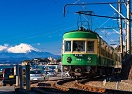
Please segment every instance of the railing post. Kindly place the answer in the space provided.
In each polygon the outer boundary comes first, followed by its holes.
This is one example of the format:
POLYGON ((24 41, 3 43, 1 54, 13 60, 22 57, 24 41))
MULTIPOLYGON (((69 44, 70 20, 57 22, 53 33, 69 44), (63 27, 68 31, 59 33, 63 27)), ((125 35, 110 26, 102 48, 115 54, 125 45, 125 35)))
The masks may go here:
POLYGON ((20 89, 23 89, 23 71, 22 66, 19 67, 19 71, 20 83, 20 89))
POLYGON ((63 67, 61 63, 61 78, 63 78, 63 67))
POLYGON ((16 86, 19 86, 19 65, 16 65, 16 86))
POLYGON ((30 91, 30 66, 29 62, 27 62, 26 69, 26 91, 30 91))

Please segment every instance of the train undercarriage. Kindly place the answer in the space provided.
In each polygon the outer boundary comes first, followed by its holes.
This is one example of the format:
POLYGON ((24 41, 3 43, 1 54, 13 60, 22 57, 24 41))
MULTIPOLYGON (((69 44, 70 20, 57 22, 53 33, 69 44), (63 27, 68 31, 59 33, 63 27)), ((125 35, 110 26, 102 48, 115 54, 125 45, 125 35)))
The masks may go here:
POLYGON ((112 75, 116 73, 120 73, 120 70, 122 69, 115 69, 114 67, 110 67, 98 66, 63 66, 64 70, 65 71, 69 71, 70 76, 75 78, 76 77, 90 77, 99 76, 108 75, 112 75))

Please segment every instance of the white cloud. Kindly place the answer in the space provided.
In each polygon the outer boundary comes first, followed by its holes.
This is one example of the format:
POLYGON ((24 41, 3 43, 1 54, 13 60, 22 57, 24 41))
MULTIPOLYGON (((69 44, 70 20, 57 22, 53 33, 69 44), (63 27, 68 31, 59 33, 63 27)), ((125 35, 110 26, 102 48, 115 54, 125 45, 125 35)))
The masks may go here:
POLYGON ((37 43, 37 45, 40 45, 40 43, 37 43))
POLYGON ((115 48, 119 45, 110 45, 114 48, 115 48))
POLYGON ((33 51, 31 50, 38 51, 40 50, 36 50, 38 49, 31 47, 33 46, 26 44, 22 43, 19 45, 17 45, 13 47, 8 48, 7 51, 13 53, 25 53, 33 51))
POLYGON ((7 49, 8 45, 6 44, 3 45, 5 46, 0 45, 0 51, 7 49))

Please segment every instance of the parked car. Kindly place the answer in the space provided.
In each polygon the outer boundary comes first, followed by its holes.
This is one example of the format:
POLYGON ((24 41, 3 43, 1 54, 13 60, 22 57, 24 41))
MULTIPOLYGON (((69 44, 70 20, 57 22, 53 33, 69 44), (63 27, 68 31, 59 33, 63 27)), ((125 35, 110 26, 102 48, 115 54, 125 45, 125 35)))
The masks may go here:
POLYGON ((44 81, 45 79, 45 78, 41 71, 39 70, 31 70, 30 73, 30 81, 44 81))
POLYGON ((2 83, 4 87, 6 84, 8 84, 12 85, 16 83, 16 76, 14 74, 14 68, 6 68, 3 70, 3 74, 2 83))
POLYGON ((57 73, 53 70, 47 70, 49 71, 45 71, 45 75, 50 76, 52 77, 57 75, 57 73))

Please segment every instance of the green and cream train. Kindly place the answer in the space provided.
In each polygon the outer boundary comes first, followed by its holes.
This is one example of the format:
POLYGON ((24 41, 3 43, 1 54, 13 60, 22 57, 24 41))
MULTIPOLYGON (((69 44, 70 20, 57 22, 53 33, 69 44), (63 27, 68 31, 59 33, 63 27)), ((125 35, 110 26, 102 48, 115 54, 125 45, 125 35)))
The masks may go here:
POLYGON ((114 48, 109 45, 95 32, 89 30, 79 29, 81 30, 76 30, 68 32, 66 32, 63 36, 62 54, 62 62, 63 70, 65 71, 69 71, 69 74, 74 77, 81 76, 95 76, 110 75, 121 71, 122 65, 120 61, 120 55, 114 48))

